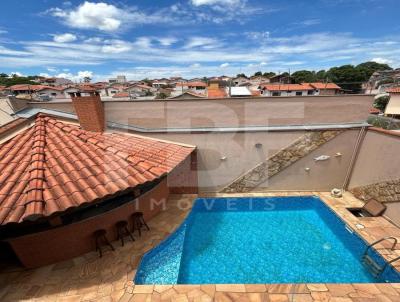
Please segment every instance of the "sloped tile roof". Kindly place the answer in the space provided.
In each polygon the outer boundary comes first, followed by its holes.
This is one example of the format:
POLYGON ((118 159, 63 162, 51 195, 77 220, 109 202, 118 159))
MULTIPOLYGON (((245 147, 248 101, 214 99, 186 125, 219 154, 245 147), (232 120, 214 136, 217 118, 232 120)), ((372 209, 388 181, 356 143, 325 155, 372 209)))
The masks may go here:
POLYGON ((267 84, 262 87, 262 88, 270 91, 303 91, 314 90, 314 88, 307 84, 267 84))
POLYGON ((302 83, 308 85, 309 85, 317 89, 332 89, 339 90, 342 88, 340 87, 334 83, 328 83, 316 82, 314 83, 302 83))
POLYGON ((116 194, 126 192, 139 185, 154 181, 169 172, 180 163, 193 151, 194 147, 165 142, 143 137, 118 134, 109 134, 85 131, 78 126, 67 124, 45 115, 40 114, 36 118, 34 125, 20 133, 8 141, 0 145, 0 224, 17 223, 26 220, 33 220, 39 217, 46 216, 88 203, 104 200, 116 194))
POLYGON ((400 87, 393 87, 386 89, 386 92, 391 93, 396 93, 396 94, 400 93, 400 87))

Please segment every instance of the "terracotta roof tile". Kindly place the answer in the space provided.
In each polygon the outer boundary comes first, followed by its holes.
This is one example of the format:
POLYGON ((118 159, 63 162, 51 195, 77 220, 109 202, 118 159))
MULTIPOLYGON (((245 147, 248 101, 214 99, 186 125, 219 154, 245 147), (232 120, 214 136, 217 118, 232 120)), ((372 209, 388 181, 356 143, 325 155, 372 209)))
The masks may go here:
POLYGON ((302 83, 308 85, 309 85, 315 88, 316 89, 330 89, 339 90, 342 88, 340 87, 334 83, 328 83, 316 82, 314 83, 302 83))
POLYGON ((392 87, 387 89, 386 88, 386 92, 390 93, 399 94, 400 92, 400 87, 392 87))
POLYGON ((65 124, 45 115, 38 115, 33 126, 21 132, 10 140, 0 145, 0 224, 17 223, 26 220, 32 220, 87 203, 96 202, 134 188, 139 185, 156 180, 168 173, 190 154, 195 148, 154 140, 149 138, 119 134, 107 134, 84 131, 77 126, 65 124))
POLYGON ((267 84, 262 86, 262 88, 270 91, 301 91, 314 90, 314 88, 307 84, 267 84))

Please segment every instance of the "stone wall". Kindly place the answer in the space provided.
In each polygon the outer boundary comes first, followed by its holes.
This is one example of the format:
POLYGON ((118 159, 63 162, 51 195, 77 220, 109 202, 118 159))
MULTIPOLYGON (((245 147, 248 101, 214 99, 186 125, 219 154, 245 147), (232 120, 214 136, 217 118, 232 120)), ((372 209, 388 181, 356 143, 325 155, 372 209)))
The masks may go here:
POLYGON ((374 199, 378 201, 383 203, 394 202, 400 202, 400 179, 393 180, 389 180, 367 185, 354 188, 350 190, 353 194, 353 195, 359 199, 367 201, 367 200, 374 199))
POLYGON ((309 132, 302 136, 287 147, 281 150, 240 177, 222 190, 222 192, 227 193, 247 192, 251 191, 256 187, 274 175, 280 172, 294 163, 312 152, 327 142, 331 140, 344 131, 340 130, 330 130, 328 131, 315 131, 309 132))

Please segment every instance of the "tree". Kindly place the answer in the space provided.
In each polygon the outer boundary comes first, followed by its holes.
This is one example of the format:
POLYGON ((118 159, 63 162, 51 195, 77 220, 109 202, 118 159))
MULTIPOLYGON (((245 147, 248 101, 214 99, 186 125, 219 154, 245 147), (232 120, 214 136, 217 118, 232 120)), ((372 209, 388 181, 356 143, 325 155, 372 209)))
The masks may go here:
POLYGON ((168 97, 167 94, 163 93, 165 92, 159 92, 161 93, 157 94, 156 99, 166 99, 168 97))
POLYGON ((83 82, 86 83, 90 83, 92 79, 88 76, 86 76, 83 78, 83 82))
POLYGON ((361 72, 364 76, 366 82, 371 76, 374 72, 379 71, 388 70, 392 70, 392 69, 389 65, 385 64, 376 63, 376 62, 371 61, 369 62, 365 62, 358 65, 355 68, 359 70, 360 74, 361 72))
POLYGON ((11 86, 19 84, 23 84, 36 85, 37 83, 32 81, 26 77, 24 77, 14 76, 10 78, 8 77, 4 77, 0 76, 0 85, 4 85, 8 87, 11 86))
POLYGON ((240 73, 236 75, 237 78, 242 77, 247 78, 247 77, 244 73, 240 73))
POLYGON ((0 78, 8 78, 8 75, 5 73, 0 73, 0 78))
POLYGON ((264 72, 263 76, 269 78, 270 78, 276 75, 276 73, 272 72, 264 72))
POLYGON ((254 73, 254 76, 262 76, 262 72, 260 71, 258 71, 254 73))
POLYGON ((374 107, 378 109, 382 112, 384 111, 390 99, 390 96, 386 95, 385 95, 376 99, 374 103, 374 107))
POLYGON ((291 77, 294 79, 295 83, 299 83, 298 84, 306 82, 310 83, 311 82, 315 82, 316 80, 316 75, 314 71, 302 70, 298 71, 297 71, 292 74, 291 77))
POLYGON ((362 83, 366 81, 365 75, 358 69, 351 65, 345 65, 338 67, 334 67, 328 70, 327 75, 329 80, 337 84, 341 87, 349 92, 354 93, 360 93, 361 91, 362 83))
POLYGON ((317 81, 322 81, 323 83, 326 79, 327 81, 327 74, 325 70, 321 70, 317 72, 316 72, 315 76, 317 81))

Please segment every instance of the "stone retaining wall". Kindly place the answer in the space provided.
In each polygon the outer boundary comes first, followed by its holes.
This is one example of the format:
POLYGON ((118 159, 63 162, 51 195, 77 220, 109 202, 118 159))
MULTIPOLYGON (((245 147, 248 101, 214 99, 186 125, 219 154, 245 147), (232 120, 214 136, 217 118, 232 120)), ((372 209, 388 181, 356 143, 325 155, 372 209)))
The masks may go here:
POLYGON ((394 202, 400 202, 400 179, 396 179, 394 180, 389 180, 364 186, 354 188, 350 189, 354 196, 359 199, 367 201, 367 200, 374 199, 378 201, 383 203, 394 202))
POLYGON ((329 130, 327 131, 315 131, 309 132, 299 138, 287 147, 281 150, 263 162, 258 165, 236 180, 222 190, 223 193, 234 193, 247 192, 251 191, 256 187, 268 179, 307 155, 343 132, 343 130, 329 130))

